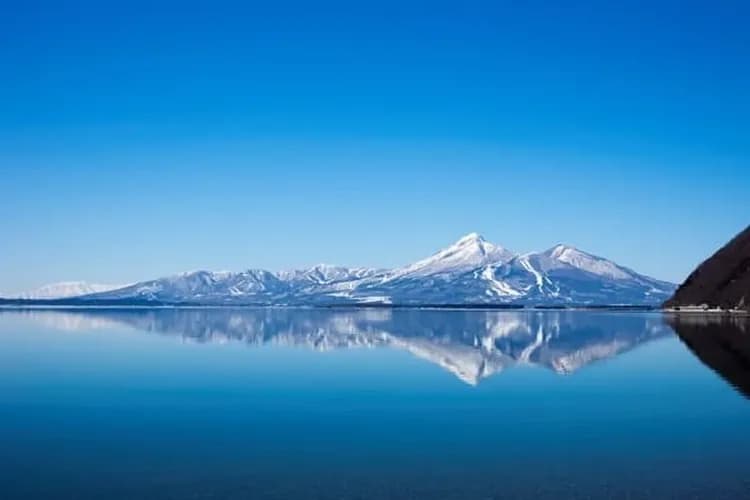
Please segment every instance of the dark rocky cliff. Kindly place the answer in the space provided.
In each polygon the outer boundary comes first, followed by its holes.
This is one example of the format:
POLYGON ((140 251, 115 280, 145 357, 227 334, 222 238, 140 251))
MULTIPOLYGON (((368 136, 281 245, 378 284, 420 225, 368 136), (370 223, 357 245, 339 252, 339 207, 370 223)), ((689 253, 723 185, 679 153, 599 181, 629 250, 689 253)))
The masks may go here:
POLYGON ((748 227, 698 267, 677 290, 672 298, 665 303, 665 307, 696 306, 705 304, 711 307, 720 307, 726 309, 741 309, 750 310, 750 225, 748 227))

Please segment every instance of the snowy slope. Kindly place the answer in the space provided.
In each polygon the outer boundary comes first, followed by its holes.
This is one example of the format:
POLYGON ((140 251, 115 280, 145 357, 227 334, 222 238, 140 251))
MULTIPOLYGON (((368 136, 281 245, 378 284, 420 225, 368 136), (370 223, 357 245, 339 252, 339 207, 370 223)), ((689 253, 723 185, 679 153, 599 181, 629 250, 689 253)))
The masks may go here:
POLYGON ((560 244, 543 253, 551 258, 592 274, 608 278, 620 280, 629 279, 635 277, 635 273, 606 259, 589 254, 571 246, 560 244))
POLYGON ((319 293, 352 290, 363 280, 381 275, 387 271, 370 268, 353 268, 324 264, 320 264, 308 269, 284 271, 275 274, 278 278, 300 292, 319 293))

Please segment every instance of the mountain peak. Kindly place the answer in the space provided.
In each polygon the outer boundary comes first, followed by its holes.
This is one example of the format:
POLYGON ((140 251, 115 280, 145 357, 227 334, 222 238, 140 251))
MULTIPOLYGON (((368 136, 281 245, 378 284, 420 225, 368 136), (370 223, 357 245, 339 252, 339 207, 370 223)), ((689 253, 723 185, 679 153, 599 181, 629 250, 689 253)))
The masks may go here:
POLYGON ((583 252, 577 248, 571 245, 563 243, 559 243, 550 249, 545 253, 549 256, 555 259, 563 260, 566 256, 570 256, 578 254, 583 255, 590 255, 585 252, 583 252))
POLYGON ((482 243, 486 242, 483 236, 476 232, 472 232, 467 234, 459 239, 454 245, 463 245, 475 243, 482 243))
POLYGON ((479 233, 473 232, 462 237, 452 245, 438 252, 428 259, 424 261, 449 261, 458 264, 466 264, 474 266, 494 263, 498 261, 506 261, 513 257, 513 253, 500 246, 486 241, 479 233))
POLYGON ((570 245, 563 244, 559 244, 544 253, 551 258, 569 265, 592 274, 613 279, 626 279, 631 278, 631 273, 626 269, 605 258, 588 253, 570 245))
POLYGON ((492 257, 493 254, 504 254, 497 257, 503 257, 511 253, 504 248, 488 241, 478 233, 474 232, 464 236, 448 247, 435 254, 435 256, 443 254, 446 255, 451 255, 457 252, 467 255, 475 253, 482 256, 492 257))
POLYGON ((501 246, 495 245, 485 240, 480 234, 473 232, 464 236, 448 247, 441 250, 427 258, 393 272, 388 279, 390 280, 407 276, 414 277, 450 273, 465 272, 483 266, 510 261, 514 254, 501 246))

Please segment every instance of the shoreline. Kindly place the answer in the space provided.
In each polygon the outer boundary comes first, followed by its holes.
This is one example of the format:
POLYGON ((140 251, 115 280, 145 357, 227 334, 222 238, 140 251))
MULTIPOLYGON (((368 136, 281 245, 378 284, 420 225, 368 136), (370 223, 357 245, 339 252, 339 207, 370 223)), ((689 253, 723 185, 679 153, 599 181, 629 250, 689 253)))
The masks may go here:
POLYGON ((350 310, 365 309, 418 310, 511 311, 515 312, 524 311, 593 311, 644 312, 662 312, 662 308, 650 306, 614 305, 578 306, 541 306, 478 304, 340 304, 306 305, 230 304, 161 304, 148 305, 144 304, 60 304, 30 303, 24 304, 15 303, 11 304, 0 304, 0 310, 48 309, 53 310, 119 309, 147 310, 154 309, 285 309, 326 310, 350 310))
POLYGON ((750 310, 709 308, 698 306, 688 306, 663 308, 658 306, 638 305, 532 305, 500 304, 382 304, 378 303, 348 304, 201 304, 183 303, 179 304, 157 303, 153 304, 141 303, 83 303, 79 301, 56 300, 28 301, 6 300, 0 299, 0 311, 25 310, 165 310, 169 309, 180 310, 265 309, 342 310, 387 309, 392 310, 438 310, 461 311, 532 312, 560 311, 611 312, 657 312, 668 315, 691 315, 730 316, 735 317, 750 316, 750 310))

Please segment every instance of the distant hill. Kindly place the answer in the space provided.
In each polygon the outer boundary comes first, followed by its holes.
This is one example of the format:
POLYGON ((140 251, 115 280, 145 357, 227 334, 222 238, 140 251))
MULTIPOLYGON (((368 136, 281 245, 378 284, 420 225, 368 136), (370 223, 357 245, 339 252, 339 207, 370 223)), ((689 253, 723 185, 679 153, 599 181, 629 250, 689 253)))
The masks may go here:
POLYGON ((750 225, 748 227, 695 269, 669 300, 665 303, 665 307, 678 307, 706 305, 710 307, 719 307, 725 309, 739 309, 750 310, 750 225))

